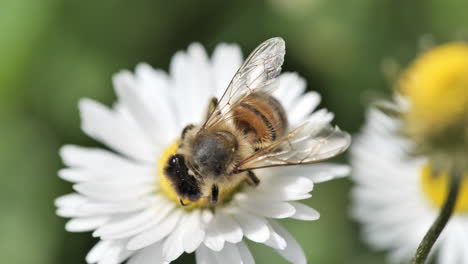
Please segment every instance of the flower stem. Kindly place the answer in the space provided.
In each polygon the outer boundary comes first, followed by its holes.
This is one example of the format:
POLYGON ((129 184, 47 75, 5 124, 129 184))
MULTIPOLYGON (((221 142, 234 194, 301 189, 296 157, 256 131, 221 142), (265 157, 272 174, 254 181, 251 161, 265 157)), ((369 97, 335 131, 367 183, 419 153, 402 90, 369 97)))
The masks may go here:
POLYGON ((449 189, 447 197, 440 212, 440 213, 428 231, 419 245, 415 255, 411 263, 414 264, 423 264, 427 258, 434 244, 448 222, 454 210, 460 188, 461 183, 462 179, 462 173, 460 173, 460 170, 452 169, 450 177, 449 189))

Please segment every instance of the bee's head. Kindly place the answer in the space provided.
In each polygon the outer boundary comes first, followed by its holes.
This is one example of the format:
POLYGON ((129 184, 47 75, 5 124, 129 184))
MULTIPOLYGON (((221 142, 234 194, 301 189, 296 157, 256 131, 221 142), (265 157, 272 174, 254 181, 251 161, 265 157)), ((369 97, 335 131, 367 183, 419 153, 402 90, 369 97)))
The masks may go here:
POLYGON ((199 200, 202 194, 200 188, 199 183, 194 176, 189 174, 189 171, 186 165, 184 156, 180 154, 176 154, 169 157, 165 169, 165 174, 171 182, 181 200, 188 199, 193 202, 199 200))

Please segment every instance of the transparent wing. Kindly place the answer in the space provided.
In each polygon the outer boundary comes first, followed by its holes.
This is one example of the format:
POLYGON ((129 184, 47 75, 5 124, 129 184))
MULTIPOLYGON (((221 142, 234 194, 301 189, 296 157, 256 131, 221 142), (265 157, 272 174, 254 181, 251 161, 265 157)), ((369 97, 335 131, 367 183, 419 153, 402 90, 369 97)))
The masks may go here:
POLYGON ((349 147, 351 140, 350 135, 337 127, 333 127, 328 124, 324 125, 319 125, 308 122, 288 134, 288 135, 269 146, 256 152, 239 163, 238 168, 239 172, 255 169, 270 167, 281 166, 305 164, 314 163, 329 159, 343 152, 349 147))
POLYGON ((275 78, 281 71, 281 67, 284 61, 285 49, 285 41, 281 38, 271 38, 261 44, 250 54, 234 76, 220 100, 216 108, 208 117, 202 128, 210 127, 225 119, 230 119, 232 114, 231 110, 235 104, 252 93, 271 86, 275 78))

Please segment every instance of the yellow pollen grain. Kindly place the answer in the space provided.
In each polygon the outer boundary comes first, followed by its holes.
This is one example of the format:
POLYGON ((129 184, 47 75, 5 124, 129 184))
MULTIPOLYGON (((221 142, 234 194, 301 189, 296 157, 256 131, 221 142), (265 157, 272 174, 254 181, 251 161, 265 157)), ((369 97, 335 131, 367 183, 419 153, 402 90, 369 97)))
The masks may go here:
MULTIPOLYGON (((188 210, 201 207, 206 208, 212 206, 208 198, 209 197, 202 197, 199 201, 193 202, 186 199, 184 202, 187 205, 182 207, 180 204, 179 198, 171 182, 170 182, 165 174, 164 169, 166 166, 167 162, 172 155, 176 154, 181 140, 177 140, 177 141, 167 147, 164 151, 157 163, 158 182, 159 186, 159 192, 169 199, 175 202, 179 206, 183 208, 188 210)), ((234 193, 240 189, 241 182, 239 185, 233 187, 221 189, 219 195, 217 204, 222 204, 230 199, 234 193)))
MULTIPOLYGON (((420 181, 422 188, 424 194, 426 195, 430 202, 435 208, 440 209, 445 201, 447 196, 448 188, 448 174, 445 172, 443 172, 438 175, 434 175, 431 164, 429 163, 422 167, 420 177, 420 181)), ((468 213, 468 173, 465 173, 463 178, 461 187, 455 208, 455 213, 468 213)))

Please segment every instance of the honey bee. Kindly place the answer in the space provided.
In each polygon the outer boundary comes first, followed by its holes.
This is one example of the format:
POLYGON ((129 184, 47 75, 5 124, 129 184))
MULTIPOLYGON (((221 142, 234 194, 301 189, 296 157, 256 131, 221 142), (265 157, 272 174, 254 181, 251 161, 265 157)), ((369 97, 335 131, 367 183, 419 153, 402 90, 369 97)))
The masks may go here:
POLYGON ((292 130, 288 127, 288 120, 282 105, 270 94, 279 83, 274 79, 280 74, 285 54, 285 41, 280 38, 272 38, 262 43, 250 54, 234 76, 220 100, 214 98, 210 101, 204 124, 188 124, 182 131, 180 144, 177 153, 169 157, 164 171, 179 197, 181 205, 186 205, 185 201, 197 201, 203 197, 208 197, 212 204, 216 204, 222 188, 230 188, 244 181, 256 187, 260 182, 253 170, 257 169, 271 167, 314 163, 334 157, 346 150, 350 143, 350 135, 326 124, 317 123, 311 120, 292 130))

